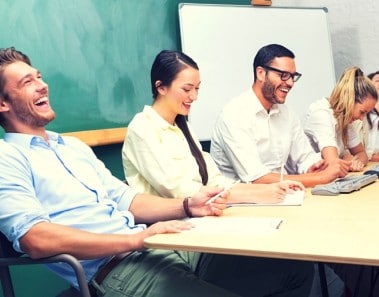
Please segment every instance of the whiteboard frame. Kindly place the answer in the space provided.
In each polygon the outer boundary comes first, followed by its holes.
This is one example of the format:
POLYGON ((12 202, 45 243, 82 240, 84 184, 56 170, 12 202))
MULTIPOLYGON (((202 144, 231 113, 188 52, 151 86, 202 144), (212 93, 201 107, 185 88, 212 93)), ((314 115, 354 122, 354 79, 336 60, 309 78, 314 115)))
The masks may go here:
POLYGON ((294 52, 297 71, 303 75, 290 92, 285 103, 297 112, 302 121, 310 103, 325 96, 329 96, 335 84, 335 74, 333 56, 327 17, 327 7, 257 7, 249 5, 207 4, 182 3, 178 5, 181 46, 182 51, 192 57, 197 63, 200 69, 201 84, 198 99, 192 106, 189 120, 200 140, 205 141, 210 140, 214 124, 223 106, 232 98, 247 90, 253 84, 253 59, 259 48, 267 44, 274 43, 282 44, 294 52), (262 23, 267 27, 262 30, 262 23))

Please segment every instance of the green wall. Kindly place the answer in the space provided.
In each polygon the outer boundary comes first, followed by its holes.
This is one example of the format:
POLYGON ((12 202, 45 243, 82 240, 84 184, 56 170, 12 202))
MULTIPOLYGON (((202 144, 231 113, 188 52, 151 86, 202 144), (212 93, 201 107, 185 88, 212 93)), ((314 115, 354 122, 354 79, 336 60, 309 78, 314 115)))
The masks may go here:
POLYGON ((115 145, 102 146, 94 147, 93 149, 95 153, 105 164, 108 169, 117 177, 122 180, 125 180, 124 175, 122 163, 122 158, 121 154, 122 144, 113 144, 115 145))
MULTIPOLYGON (((52 297, 57 295, 65 290, 69 288, 69 284, 59 277, 54 274, 46 268, 42 266, 38 265, 31 265, 29 266, 15 266, 11 268, 11 275, 12 275, 15 292, 16 297, 52 297)), ((3 296, 2 292, 0 292, 0 297, 7 297, 3 296)))

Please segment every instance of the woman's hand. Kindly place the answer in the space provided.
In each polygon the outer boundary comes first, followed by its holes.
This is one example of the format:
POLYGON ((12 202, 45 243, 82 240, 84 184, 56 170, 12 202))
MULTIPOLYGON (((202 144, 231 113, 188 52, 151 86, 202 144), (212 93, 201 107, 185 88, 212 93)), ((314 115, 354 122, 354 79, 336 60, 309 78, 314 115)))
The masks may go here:
POLYGON ((354 172, 358 172, 362 171, 365 166, 365 165, 359 158, 355 157, 351 160, 350 171, 354 172))
POLYGON ((193 216, 197 217, 206 216, 220 216, 225 208, 227 207, 227 202, 229 195, 229 191, 223 191, 223 188, 218 187, 214 187, 204 186, 201 191, 197 193, 190 198, 189 197, 188 205, 191 212, 193 216), (219 194, 219 196, 214 200, 210 203, 207 203, 211 198, 219 194))

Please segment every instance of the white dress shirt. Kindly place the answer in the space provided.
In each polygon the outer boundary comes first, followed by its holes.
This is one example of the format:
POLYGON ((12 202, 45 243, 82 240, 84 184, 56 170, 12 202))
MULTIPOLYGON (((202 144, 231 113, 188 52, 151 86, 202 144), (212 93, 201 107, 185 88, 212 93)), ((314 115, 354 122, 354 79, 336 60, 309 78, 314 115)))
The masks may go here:
POLYGON ((274 104, 269 112, 266 111, 251 88, 250 89, 229 102, 223 109, 215 125, 211 143, 211 154, 222 173, 229 177, 234 179, 238 178, 245 182, 253 181, 271 172, 279 173, 283 164, 289 174, 305 173, 311 165, 320 160, 320 155, 314 152, 302 128, 299 118, 285 105, 274 104))

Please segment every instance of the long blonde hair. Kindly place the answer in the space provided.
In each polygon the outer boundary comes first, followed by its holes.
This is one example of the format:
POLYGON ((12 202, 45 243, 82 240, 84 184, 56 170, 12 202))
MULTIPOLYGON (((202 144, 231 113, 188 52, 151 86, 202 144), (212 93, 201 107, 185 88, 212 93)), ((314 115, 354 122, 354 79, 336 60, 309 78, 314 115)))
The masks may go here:
POLYGON ((329 101, 335 117, 337 121, 337 129, 341 132, 344 145, 347 146, 348 136, 347 134, 348 126, 353 120, 353 112, 355 103, 361 103, 369 96, 370 96, 377 100, 377 92, 375 87, 371 80, 365 76, 360 68, 356 67, 350 67, 345 70, 331 94, 329 101))

